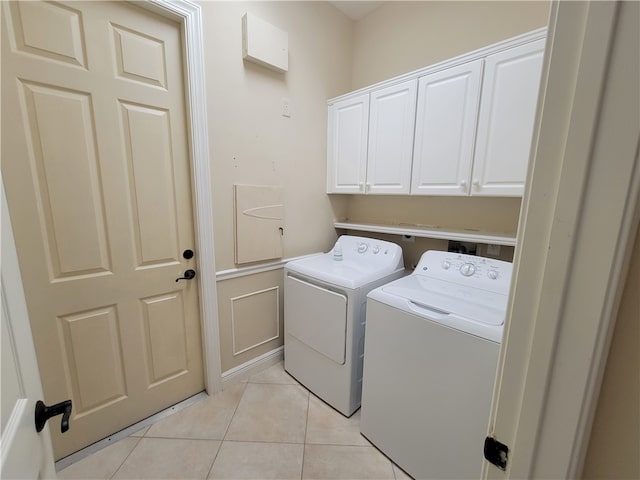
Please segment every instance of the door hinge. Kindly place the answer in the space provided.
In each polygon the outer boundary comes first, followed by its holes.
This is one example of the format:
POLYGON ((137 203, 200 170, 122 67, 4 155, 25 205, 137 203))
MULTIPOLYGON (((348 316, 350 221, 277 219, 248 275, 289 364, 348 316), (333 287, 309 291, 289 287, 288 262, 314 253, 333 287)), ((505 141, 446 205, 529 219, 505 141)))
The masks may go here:
POLYGON ((484 455, 485 459, 502 470, 506 470, 508 460, 509 448, 494 438, 492 437, 486 437, 484 444, 484 455))

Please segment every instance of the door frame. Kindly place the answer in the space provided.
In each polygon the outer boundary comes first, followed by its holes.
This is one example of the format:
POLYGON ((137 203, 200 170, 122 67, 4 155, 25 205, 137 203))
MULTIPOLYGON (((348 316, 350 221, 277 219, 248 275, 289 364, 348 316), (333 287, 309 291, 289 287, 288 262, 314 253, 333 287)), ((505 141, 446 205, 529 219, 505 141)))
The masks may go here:
POLYGON ((211 395, 222 390, 222 373, 221 369, 217 296, 214 241, 214 220, 212 182, 208 138, 206 90, 204 70, 204 46, 201 7, 187 0, 147 0, 142 3, 130 0, 130 3, 174 21, 180 25, 183 44, 183 57, 185 80, 191 179, 199 286, 199 304, 201 316, 205 390, 211 395))
POLYGON ((624 64, 632 55, 638 28, 626 8, 638 8, 635 2, 552 2, 536 125, 514 261, 514 279, 488 433, 509 446, 510 456, 505 472, 485 463, 483 478, 577 478, 581 475, 604 371, 634 237, 640 217, 640 164, 638 119, 633 109, 637 99, 629 96, 634 86, 633 65, 624 64))

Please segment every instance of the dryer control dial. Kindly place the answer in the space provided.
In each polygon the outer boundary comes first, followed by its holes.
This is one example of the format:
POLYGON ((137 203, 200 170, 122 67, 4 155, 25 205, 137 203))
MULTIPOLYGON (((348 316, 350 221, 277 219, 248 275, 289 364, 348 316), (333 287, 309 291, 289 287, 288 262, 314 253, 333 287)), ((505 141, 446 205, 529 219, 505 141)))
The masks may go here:
POLYGON ((451 266, 451 263, 449 261, 445 260, 444 260, 441 265, 444 270, 448 270, 451 266))
POLYGON ((497 271, 492 269, 493 270, 489 270, 487 273, 488 278, 493 279, 491 280, 496 280, 498 277, 498 273, 497 271))
POLYGON ((373 255, 374 254, 378 254, 380 252, 381 248, 379 245, 375 245, 372 250, 373 255))
POLYGON ((357 249, 359 253, 365 253, 368 249, 368 244, 363 242, 359 244, 357 249))
POLYGON ((476 270, 476 266, 472 263, 463 263, 460 267, 460 273, 464 276, 469 277, 475 274, 476 270))

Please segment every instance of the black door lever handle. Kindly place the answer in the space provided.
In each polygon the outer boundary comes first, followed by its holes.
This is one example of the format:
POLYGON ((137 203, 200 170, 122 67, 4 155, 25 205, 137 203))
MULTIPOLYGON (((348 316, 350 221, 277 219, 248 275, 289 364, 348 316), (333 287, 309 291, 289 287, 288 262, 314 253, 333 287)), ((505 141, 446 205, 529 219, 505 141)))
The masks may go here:
POLYGON ((72 400, 67 400, 51 406, 47 406, 40 400, 36 401, 35 414, 35 424, 37 432, 41 432, 49 418, 59 415, 62 415, 61 426, 61 433, 66 432, 69 428, 69 422, 72 409, 72 400))
POLYGON ((184 276, 182 277, 177 278, 176 281, 177 282, 181 280, 189 280, 193 279, 196 275, 196 274, 195 270, 191 269, 189 269, 184 272, 184 276))

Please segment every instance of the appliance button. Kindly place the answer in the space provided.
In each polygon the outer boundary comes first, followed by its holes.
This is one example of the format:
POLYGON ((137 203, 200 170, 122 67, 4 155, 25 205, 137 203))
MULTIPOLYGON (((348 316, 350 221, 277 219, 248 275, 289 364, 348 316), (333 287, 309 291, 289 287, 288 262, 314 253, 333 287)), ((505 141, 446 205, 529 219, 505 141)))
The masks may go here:
POLYGON ((377 254, 379 253, 381 248, 380 247, 379 245, 375 245, 372 250, 373 254, 377 254))
POLYGON ((461 265, 460 269, 460 273, 464 276, 468 277, 473 276, 476 271, 476 266, 472 263, 465 263, 461 265))

